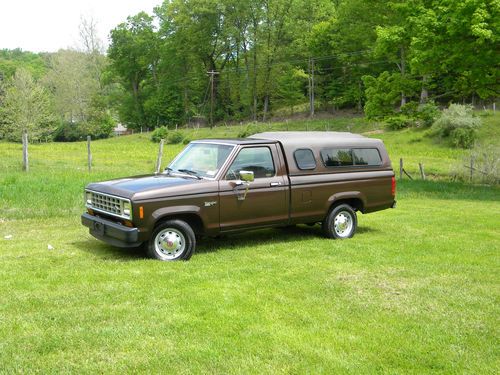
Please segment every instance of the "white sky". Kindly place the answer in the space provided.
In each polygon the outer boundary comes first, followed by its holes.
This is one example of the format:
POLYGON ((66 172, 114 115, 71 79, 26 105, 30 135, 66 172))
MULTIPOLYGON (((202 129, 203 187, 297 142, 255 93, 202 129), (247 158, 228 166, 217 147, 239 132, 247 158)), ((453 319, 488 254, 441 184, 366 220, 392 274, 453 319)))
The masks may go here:
POLYGON ((98 31, 103 42, 107 47, 109 31, 120 23, 126 21, 127 16, 134 15, 143 10, 151 15, 154 7, 161 4, 163 0, 0 0, 0 49, 6 48, 11 49, 20 48, 26 51, 41 52, 54 52, 61 48, 74 47, 79 43, 78 29, 81 16, 86 17, 92 16, 97 22, 98 31))

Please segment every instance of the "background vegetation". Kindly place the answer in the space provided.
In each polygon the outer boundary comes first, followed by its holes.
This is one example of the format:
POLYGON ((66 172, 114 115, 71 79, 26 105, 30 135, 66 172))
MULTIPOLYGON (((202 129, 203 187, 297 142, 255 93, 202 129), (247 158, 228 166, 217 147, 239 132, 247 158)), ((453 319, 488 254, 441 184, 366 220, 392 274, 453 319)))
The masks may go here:
MULTIPOLYGON (((47 91, 43 100, 50 100, 53 123, 48 128, 59 128, 51 134, 59 140, 75 140, 91 134, 97 137, 107 136, 117 120, 135 130, 210 122, 213 108, 213 121, 267 120, 273 116, 282 116, 305 110, 312 101, 316 110, 335 113, 343 109, 363 111, 371 118, 390 118, 395 128, 415 124, 415 113, 429 114, 436 106, 448 106, 450 102, 467 103, 481 107, 495 101, 499 91, 499 70, 496 48, 499 36, 500 8, 496 0, 470 0, 464 1, 432 0, 385 1, 377 0, 175 0, 159 3, 153 14, 140 13, 130 17, 110 32, 110 47, 106 52, 95 34, 96 23, 92 20, 82 20, 81 39, 78 48, 47 54, 2 50, 0 55, 0 109, 11 106, 12 101, 6 100, 7 93, 18 86, 17 68, 22 70, 47 91), (207 72, 214 72, 212 82, 207 72)), ((9 133, 16 109, 0 112, 0 136, 9 133)), ((458 138, 467 138, 467 130, 455 131, 458 138)), ((48 125, 40 119, 39 126, 48 125)))

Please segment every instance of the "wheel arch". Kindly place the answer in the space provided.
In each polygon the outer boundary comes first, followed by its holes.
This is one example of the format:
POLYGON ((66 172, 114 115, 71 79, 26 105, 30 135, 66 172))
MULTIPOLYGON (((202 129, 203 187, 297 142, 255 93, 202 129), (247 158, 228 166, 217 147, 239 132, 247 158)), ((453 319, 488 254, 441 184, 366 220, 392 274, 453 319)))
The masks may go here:
POLYGON ((366 198, 362 192, 356 191, 350 192, 342 192, 334 194, 328 198, 328 206, 326 212, 328 214, 332 208, 340 204, 347 204, 351 206, 355 210, 364 213, 366 206, 366 198))
POLYGON ((193 206, 185 206, 181 207, 173 207, 163 208, 158 210, 153 213, 152 218, 152 229, 161 223, 170 220, 181 220, 189 224, 195 233, 196 234, 203 234, 205 231, 205 226, 203 220, 199 214, 199 207, 193 206))

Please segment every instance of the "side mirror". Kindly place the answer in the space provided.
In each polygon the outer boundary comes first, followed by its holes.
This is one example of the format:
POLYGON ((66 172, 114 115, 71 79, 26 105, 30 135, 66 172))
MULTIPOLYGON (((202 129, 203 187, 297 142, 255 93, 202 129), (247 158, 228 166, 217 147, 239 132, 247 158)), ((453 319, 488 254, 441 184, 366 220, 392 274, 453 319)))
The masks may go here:
POLYGON ((254 173, 253 171, 249 171, 241 170, 239 173, 241 180, 248 183, 254 181, 254 173))
POLYGON ((254 172, 252 171, 246 171, 242 170, 239 172, 240 178, 240 180, 236 181, 236 186, 241 186, 241 185, 245 186, 245 190, 243 194, 239 193, 237 193, 238 197, 238 200, 245 200, 247 194, 249 189, 250 182, 254 182, 254 172))

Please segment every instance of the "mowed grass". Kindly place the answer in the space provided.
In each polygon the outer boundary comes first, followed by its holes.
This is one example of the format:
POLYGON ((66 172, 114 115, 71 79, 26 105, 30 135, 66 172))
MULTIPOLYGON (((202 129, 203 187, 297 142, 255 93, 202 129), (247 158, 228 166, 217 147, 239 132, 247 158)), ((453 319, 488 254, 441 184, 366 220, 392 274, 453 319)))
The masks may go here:
MULTIPOLYGON (((319 227, 299 226, 295 229, 255 231, 219 239, 204 239, 190 262, 164 263, 146 259, 140 251, 115 249, 92 238, 78 220, 83 208, 82 189, 87 182, 121 176, 148 173, 154 169, 157 147, 144 134, 93 142, 94 168, 90 175, 86 170, 85 143, 31 145, 31 172, 20 173, 20 146, 0 142, 0 372, 35 372, 122 373, 126 372, 199 373, 468 373, 495 374, 500 371, 499 334, 500 199, 499 188, 430 181, 399 182, 397 209, 359 216, 359 231, 352 240, 334 241, 322 238, 319 227)), ((384 137, 392 157, 397 157, 390 136, 413 145, 429 142, 428 155, 443 153, 452 161, 454 151, 448 152, 427 139, 411 143, 403 133, 375 134, 384 137)), ((165 162, 182 149, 182 145, 166 145, 165 162)))

